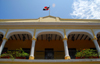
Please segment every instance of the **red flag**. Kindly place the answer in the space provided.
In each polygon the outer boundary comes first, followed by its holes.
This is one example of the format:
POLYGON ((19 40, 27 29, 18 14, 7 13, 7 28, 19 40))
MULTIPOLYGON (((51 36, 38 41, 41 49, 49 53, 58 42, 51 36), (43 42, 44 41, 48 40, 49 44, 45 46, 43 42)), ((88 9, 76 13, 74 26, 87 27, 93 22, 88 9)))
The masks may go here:
POLYGON ((44 11, 49 10, 49 7, 45 6, 43 9, 44 11))

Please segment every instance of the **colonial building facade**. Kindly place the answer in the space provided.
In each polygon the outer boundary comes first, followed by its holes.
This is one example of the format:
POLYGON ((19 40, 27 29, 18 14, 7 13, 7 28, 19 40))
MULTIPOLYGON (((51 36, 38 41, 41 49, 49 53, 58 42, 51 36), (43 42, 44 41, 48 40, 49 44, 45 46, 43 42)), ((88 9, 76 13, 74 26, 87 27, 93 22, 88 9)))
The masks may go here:
POLYGON ((100 20, 88 19, 63 19, 58 17, 50 16, 44 16, 46 17, 41 17, 37 19, 0 19, 0 55, 4 52, 8 50, 15 50, 19 48, 21 48, 26 51, 26 52, 30 54, 29 59, 33 59, 31 60, 38 59, 74 59, 75 57, 76 50, 86 49, 88 48, 92 49, 96 49, 100 57, 100 20))

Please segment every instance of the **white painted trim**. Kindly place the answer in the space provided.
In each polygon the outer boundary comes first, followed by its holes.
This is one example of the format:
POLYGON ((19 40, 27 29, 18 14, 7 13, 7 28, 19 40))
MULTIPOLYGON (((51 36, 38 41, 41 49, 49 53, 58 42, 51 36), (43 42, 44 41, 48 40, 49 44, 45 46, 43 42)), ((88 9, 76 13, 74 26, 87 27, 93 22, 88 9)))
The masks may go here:
POLYGON ((0 30, 0 31, 3 35, 4 37, 6 32, 2 30, 0 30))
POLYGON ((90 32, 87 30, 75 29, 73 29, 66 32, 67 37, 71 32, 85 32, 89 34, 87 35, 91 38, 94 38, 93 34, 91 33, 93 32, 90 32))
POLYGON ((87 23, 81 22, 3 22, 1 23, 0 24, 1 25, 80 25, 78 26, 83 25, 90 25, 88 26, 95 25, 100 25, 100 23, 97 22, 97 23, 92 22, 94 23, 90 22, 92 23, 86 22, 87 23))
POLYGON ((11 35, 11 33, 18 32, 18 33, 23 32, 27 32, 31 34, 32 37, 34 32, 31 31, 26 29, 16 29, 14 30, 8 31, 8 32, 6 36, 6 38, 9 38, 11 35))
POLYGON ((94 31, 95 36, 97 37, 97 35, 100 31, 100 30, 95 30, 97 31, 94 31))
POLYGON ((45 30, 41 30, 37 32, 36 33, 35 37, 37 38, 38 34, 44 32, 57 32, 61 34, 62 36, 63 37, 64 37, 64 33, 60 31, 55 29, 56 30, 52 29, 43 29, 45 30))

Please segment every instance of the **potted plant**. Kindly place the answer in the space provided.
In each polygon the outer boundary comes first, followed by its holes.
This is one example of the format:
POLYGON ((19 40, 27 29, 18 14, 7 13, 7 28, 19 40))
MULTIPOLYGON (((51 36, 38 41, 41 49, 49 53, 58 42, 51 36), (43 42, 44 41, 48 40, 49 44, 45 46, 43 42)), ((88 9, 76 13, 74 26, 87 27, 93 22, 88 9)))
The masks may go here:
POLYGON ((76 56, 76 58, 77 60, 77 57, 84 58, 98 58, 98 54, 94 52, 96 51, 92 49, 84 49, 82 50, 78 52, 77 52, 75 56, 76 56))
POLYGON ((78 52, 78 50, 75 55, 76 57, 76 59, 80 59, 82 55, 82 52, 78 52))
POLYGON ((93 56, 93 58, 98 58, 98 54, 96 53, 94 53, 93 56))
POLYGON ((22 52, 21 56, 25 58, 30 56, 29 55, 29 54, 25 52, 22 52))
POLYGON ((16 54, 16 59, 26 59, 26 56, 29 56, 29 54, 23 51, 21 47, 20 49, 17 49, 16 54))
POLYGON ((4 53, 0 56, 0 58, 13 58, 13 54, 12 56, 11 51, 8 51, 4 53))

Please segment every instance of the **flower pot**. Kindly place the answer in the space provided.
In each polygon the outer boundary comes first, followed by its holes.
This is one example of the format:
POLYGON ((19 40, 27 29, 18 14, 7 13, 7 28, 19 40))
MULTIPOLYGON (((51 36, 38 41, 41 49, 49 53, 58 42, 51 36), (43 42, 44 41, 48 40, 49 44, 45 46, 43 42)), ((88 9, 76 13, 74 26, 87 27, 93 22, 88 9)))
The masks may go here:
POLYGON ((91 57, 87 57, 90 59, 94 58, 93 57, 92 55, 91 57))
POLYGON ((16 59, 26 59, 26 57, 16 57, 16 59))
POLYGON ((0 57, 3 58, 9 58, 7 59, 11 58, 8 56, 4 56, 6 57, 0 57))
POLYGON ((81 57, 76 57, 76 59, 81 59, 81 57))
POLYGON ((85 59, 85 57, 81 57, 81 59, 85 59))
POLYGON ((96 57, 92 57, 94 58, 98 58, 98 56, 96 57))

